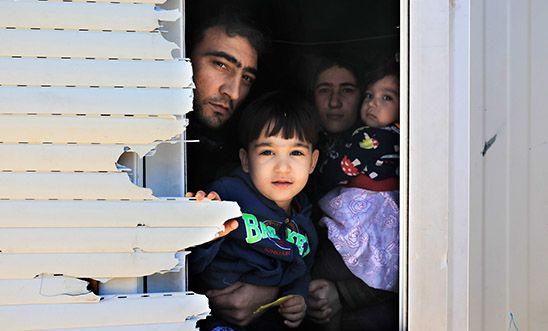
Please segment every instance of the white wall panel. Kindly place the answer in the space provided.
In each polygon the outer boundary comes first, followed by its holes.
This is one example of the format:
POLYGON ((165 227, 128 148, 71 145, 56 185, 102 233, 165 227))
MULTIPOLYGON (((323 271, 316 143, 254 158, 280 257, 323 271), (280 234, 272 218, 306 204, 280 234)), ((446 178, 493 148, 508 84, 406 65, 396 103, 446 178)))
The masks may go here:
POLYGON ((0 58, 0 70, 2 74, 0 81, 2 85, 15 86, 19 85, 28 86, 81 86, 88 87, 92 86, 105 87, 192 87, 191 64, 185 60, 157 61, 108 60, 62 59, 0 58))
POLYGON ((125 88, 101 88, 97 89, 56 87, 43 88, 39 87, 5 87, 0 87, 0 113, 19 114, 35 113, 46 114, 104 114, 137 115, 183 115, 192 109, 192 103, 193 93, 192 89, 125 88))
POLYGON ((449 39, 450 5, 447 1, 429 0, 425 1, 409 1, 409 25, 409 129, 408 238, 408 300, 409 330, 447 330, 448 320, 448 262, 448 243, 447 238, 449 205, 449 154, 449 102, 450 89, 449 78, 449 39))
MULTIPOLYGON (((520 117, 523 122, 529 125, 528 130, 517 133, 522 134, 529 131, 527 154, 529 170, 528 178, 529 184, 525 209, 528 213, 527 233, 522 233, 521 237, 524 241, 521 250, 527 252, 528 268, 528 274, 524 276, 522 271, 516 268, 514 272, 523 277, 516 279, 522 283, 515 290, 527 289, 528 295, 520 294, 522 300, 527 301, 528 305, 524 308, 527 313, 528 322, 523 329, 536 330, 548 330, 548 263, 546 263, 546 253, 548 249, 548 133, 545 126, 548 121, 548 113, 546 109, 548 102, 548 94, 546 90, 548 83, 548 43, 546 42, 548 2, 540 0, 530 0, 528 23, 529 21, 530 44, 529 83, 530 111, 528 117, 524 116, 520 107, 523 100, 515 99, 515 105, 512 109, 516 117, 520 117), (523 280, 528 283, 523 286, 523 280)), ((522 169, 515 169, 514 175, 516 181, 522 180, 522 169)), ((525 213, 521 213, 515 217, 523 220, 525 213)), ((515 317, 521 320, 526 317, 519 315, 515 317)), ((514 5, 519 7, 519 1, 514 5)), ((526 232, 522 227, 520 231, 526 232)), ((523 85, 528 81, 522 81, 523 85)))
POLYGON ((56 253, 34 254, 0 254, 0 279, 30 279, 42 274, 62 275, 81 278, 107 279, 112 278, 141 277, 162 271, 166 272, 177 266, 178 262, 174 252, 166 253, 149 253, 137 251, 132 253, 56 253))
POLYGON ((215 234, 219 231, 217 227, 209 227, 192 228, 188 227, 170 228, 152 228, 144 226, 130 228, 9 228, 0 228, 0 250, 4 253, 87 253, 132 252, 137 248, 145 252, 175 252, 214 239, 215 234))
POLYGON ((26 201, 0 200, 0 228, 39 227, 114 227, 134 227, 140 224, 149 227, 221 227, 224 221, 242 215, 239 207, 235 202, 219 201, 204 201, 198 202, 188 199, 181 198, 176 200, 167 200, 161 199, 149 201, 80 201, 44 200, 26 201))
POLYGON ((44 57, 55 58, 68 57, 72 58, 117 59, 130 59, 150 60, 159 59, 166 60, 173 59, 171 51, 178 47, 175 43, 169 42, 158 32, 133 33, 119 32, 74 31, 54 30, 38 30, 0 29, 0 42, 3 46, 0 50, 0 57, 9 57, 13 56, 24 57, 44 57))
MULTIPOLYGON (((154 5, 150 5, 127 3, 103 3, 99 1, 92 3, 72 1, 73 2, 25 0, 3 0, 0 4, 0 26, 5 27, 51 29, 70 29, 74 30, 85 29, 89 30, 136 31, 153 31, 159 27, 158 20, 169 21, 174 21, 181 16, 179 10, 154 10, 154 5)), ((149 1, 149 3, 159 3, 164 1, 149 1)))
POLYGON ((91 200, 98 199, 116 200, 125 199, 141 200, 146 199, 156 199, 151 193, 151 189, 141 188, 131 183, 126 173, 58 173, 54 172, 50 173, 35 173, 31 172, 23 173, 18 173, 2 172, 0 175, 0 199, 24 200, 25 199, 58 199, 62 200, 81 199, 91 200))
POLYGON ((87 290, 88 282, 75 278, 59 276, 44 275, 33 279, 23 280, 0 280, 0 305, 37 304, 83 303, 94 303, 99 302, 100 297, 87 290))
MULTIPOLYGON (((207 299, 203 296, 181 293, 168 293, 166 294, 149 294, 145 296, 134 295, 106 297, 100 302, 96 304, 68 304, 46 305, 26 305, 0 306, 0 321, 10 321, 10 329, 14 331, 19 330, 44 330, 73 328, 77 329, 116 326, 127 326, 145 324, 179 323, 190 317, 201 314, 207 310, 207 299)), ((152 324, 150 329, 154 330, 152 324)))
POLYGON ((142 117, 108 116, 79 116, 39 115, 0 115, 0 142, 7 143, 18 143, 22 142, 34 144, 43 142, 59 144, 71 143, 84 144, 109 144, 144 145, 163 140, 168 140, 182 133, 186 124, 186 120, 178 119, 174 116, 142 117))

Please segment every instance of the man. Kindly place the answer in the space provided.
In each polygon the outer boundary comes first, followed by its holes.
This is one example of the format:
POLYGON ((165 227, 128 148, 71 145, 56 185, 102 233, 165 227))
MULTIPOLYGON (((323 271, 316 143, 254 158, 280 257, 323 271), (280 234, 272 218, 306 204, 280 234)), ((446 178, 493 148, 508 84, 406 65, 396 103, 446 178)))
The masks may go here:
POLYGON ((187 132, 187 140, 199 140, 199 142, 188 143, 188 154, 187 163, 188 178, 187 190, 194 192, 205 187, 220 175, 225 174, 238 165, 238 149, 234 127, 231 120, 235 110, 247 96, 254 81, 257 73, 257 57, 263 46, 263 38, 261 33, 253 28, 234 17, 222 16, 205 24, 191 40, 193 46, 190 54, 193 66, 195 87, 194 104, 194 111, 189 114, 190 123, 187 132))
MULTIPOLYGON (((195 87, 194 96, 194 111, 190 113, 187 140, 199 140, 199 142, 188 143, 187 172, 188 191, 194 192, 205 187, 221 174, 226 173, 239 163, 238 154, 237 135, 232 126, 231 120, 235 110, 247 96, 256 77, 258 56, 263 47, 263 37, 261 33, 234 17, 223 16, 207 23, 197 30, 190 41, 191 49, 190 55, 193 66, 195 87)), ((258 286, 239 282, 221 290, 213 290, 206 293, 211 309, 228 321, 237 325, 248 325, 255 317, 253 313, 259 306, 275 300, 278 294, 277 288, 258 286)), ((198 200, 204 199, 205 193, 199 191, 196 195, 198 200)), ((197 280, 191 280, 191 288, 199 285, 197 280)), ((215 198, 215 194, 210 193, 207 198, 215 198)))

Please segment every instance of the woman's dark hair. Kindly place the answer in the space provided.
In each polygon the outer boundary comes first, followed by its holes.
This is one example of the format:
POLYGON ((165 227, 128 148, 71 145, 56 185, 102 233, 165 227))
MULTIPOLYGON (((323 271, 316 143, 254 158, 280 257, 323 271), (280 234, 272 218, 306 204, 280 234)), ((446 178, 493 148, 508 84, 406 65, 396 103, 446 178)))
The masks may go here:
POLYGON ((238 129, 241 146, 246 150, 252 141, 258 139, 264 129, 267 137, 274 136, 281 134, 284 139, 290 139, 296 136, 300 140, 311 143, 313 147, 317 143, 319 128, 319 120, 316 112, 312 107, 304 98, 297 94, 289 91, 276 91, 265 94, 252 102, 247 107, 242 110, 238 129))
POLYGON ((317 81, 319 77, 324 71, 328 69, 336 66, 341 68, 346 69, 353 74, 356 80, 358 86, 361 91, 361 79, 358 68, 350 62, 346 60, 341 58, 329 57, 321 57, 319 59, 311 77, 312 77, 308 89, 309 97, 313 98, 316 85, 317 81))
POLYGON ((366 87, 387 76, 395 76, 399 83, 400 70, 399 66, 399 62, 397 62, 395 58, 390 58, 381 63, 382 64, 372 71, 366 72, 364 76, 365 78, 365 87, 366 87))

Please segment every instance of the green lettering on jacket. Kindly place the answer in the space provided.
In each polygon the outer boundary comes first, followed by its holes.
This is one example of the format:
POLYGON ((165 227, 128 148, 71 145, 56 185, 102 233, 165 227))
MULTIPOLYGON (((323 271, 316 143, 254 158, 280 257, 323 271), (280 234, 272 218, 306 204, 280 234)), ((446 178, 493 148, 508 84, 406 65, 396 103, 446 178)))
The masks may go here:
MULTIPOLYGON (((249 244, 253 244, 258 242, 263 239, 269 238, 276 239, 280 239, 276 232, 275 228, 257 220, 257 218, 253 214, 243 213, 242 216, 246 230, 246 242, 249 244)), ((306 246, 306 252, 303 247, 308 243, 308 237, 304 235, 287 228, 286 235, 286 241, 296 245, 299 250, 299 254, 302 256, 306 256, 310 251, 309 245, 306 246)))

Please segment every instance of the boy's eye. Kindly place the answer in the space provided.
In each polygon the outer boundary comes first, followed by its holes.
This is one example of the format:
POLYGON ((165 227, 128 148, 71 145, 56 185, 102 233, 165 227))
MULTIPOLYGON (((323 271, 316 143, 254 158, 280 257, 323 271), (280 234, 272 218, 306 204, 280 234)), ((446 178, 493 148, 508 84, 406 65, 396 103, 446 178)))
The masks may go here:
POLYGON ((393 98, 391 96, 385 95, 383 96, 383 100, 387 101, 391 101, 393 98))
POLYGON ((290 155, 295 156, 300 156, 305 155, 302 151, 296 150, 295 151, 291 151, 290 155))
POLYGON ((364 98, 366 99, 370 99, 372 98, 372 94, 371 92, 367 92, 367 90, 364 94, 364 98))
POLYGON ((264 150, 260 152, 259 155, 263 155, 268 156, 273 155, 273 152, 270 150, 264 150))

